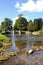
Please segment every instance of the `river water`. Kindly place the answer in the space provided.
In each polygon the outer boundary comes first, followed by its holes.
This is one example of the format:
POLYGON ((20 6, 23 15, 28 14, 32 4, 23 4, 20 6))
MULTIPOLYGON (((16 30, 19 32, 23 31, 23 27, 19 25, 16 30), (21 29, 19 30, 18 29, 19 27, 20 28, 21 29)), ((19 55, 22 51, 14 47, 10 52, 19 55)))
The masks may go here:
POLYGON ((20 35, 16 34, 12 33, 14 34, 9 34, 8 37, 10 37, 12 44, 13 45, 9 47, 6 51, 7 52, 19 50, 23 49, 27 49, 27 50, 35 46, 39 46, 37 47, 42 46, 43 46, 43 36, 42 35, 38 36, 40 35, 22 35, 24 34, 20 35))
MULTIPOLYGON (((32 47, 39 47, 42 46, 43 47, 43 36, 42 35, 36 35, 36 36, 35 35, 15 35, 14 33, 13 34, 8 34, 7 36, 11 39, 12 45, 10 47, 6 49, 5 52, 11 52, 11 51, 22 50, 22 49, 26 49, 26 50, 31 49, 32 47)), ((20 58, 17 56, 16 57, 15 56, 6 61, 4 61, 0 65, 30 65, 30 64, 25 64, 23 60, 20 60, 20 58), (23 64, 20 63, 23 63, 23 64), (19 63, 17 64, 17 63, 19 63)), ((42 51, 41 52, 39 51, 39 52, 35 52, 34 54, 38 55, 39 54, 40 55, 40 53, 42 53, 42 51)), ((31 55, 30 55, 30 59, 29 60, 34 56, 36 58, 34 55, 31 57, 31 55)), ((37 61, 34 59, 35 60, 34 62, 37 61)), ((26 57, 25 59, 28 58, 26 57)), ((23 57, 24 58, 25 55, 23 57)), ((41 56, 43 56, 42 54, 41 56)), ((43 59, 43 57, 41 59, 43 59)), ((40 60, 40 59, 39 59, 40 60)), ((27 61, 27 60, 26 61, 27 61)), ((42 62, 43 63, 43 62, 42 62)), ((36 64, 35 65, 36 65, 36 64)), ((41 65, 41 64, 40 64, 41 65)), ((43 64, 42 65, 43 65, 43 64)))

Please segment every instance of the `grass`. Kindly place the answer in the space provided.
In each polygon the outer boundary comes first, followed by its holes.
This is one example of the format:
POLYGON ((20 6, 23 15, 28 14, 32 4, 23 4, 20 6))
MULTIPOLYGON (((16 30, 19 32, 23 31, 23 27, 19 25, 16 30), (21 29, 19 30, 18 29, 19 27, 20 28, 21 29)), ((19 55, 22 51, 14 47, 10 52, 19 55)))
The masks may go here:
POLYGON ((0 34, 0 41, 6 42, 10 42, 10 40, 7 36, 0 34))
POLYGON ((43 35, 43 30, 39 30, 38 33, 43 35))
POLYGON ((9 47, 10 45, 11 47, 11 42, 9 38, 5 35, 2 35, 0 32, 0 55, 2 51, 3 53, 4 49, 5 49, 9 47))
POLYGON ((43 35, 43 30, 38 30, 40 31, 35 31, 34 34, 37 35, 43 35))

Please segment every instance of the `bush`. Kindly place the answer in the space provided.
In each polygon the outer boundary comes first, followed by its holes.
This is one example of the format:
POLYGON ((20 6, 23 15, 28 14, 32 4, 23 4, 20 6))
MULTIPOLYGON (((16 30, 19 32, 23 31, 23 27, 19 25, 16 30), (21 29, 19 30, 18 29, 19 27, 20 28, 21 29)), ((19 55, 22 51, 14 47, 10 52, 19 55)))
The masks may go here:
POLYGON ((0 41, 6 42, 10 42, 10 40, 7 36, 0 34, 0 41))
POLYGON ((39 30, 39 32, 38 30, 39 34, 43 35, 43 30, 39 30))
POLYGON ((0 43, 0 47, 4 46, 3 45, 1 41, 0 43))

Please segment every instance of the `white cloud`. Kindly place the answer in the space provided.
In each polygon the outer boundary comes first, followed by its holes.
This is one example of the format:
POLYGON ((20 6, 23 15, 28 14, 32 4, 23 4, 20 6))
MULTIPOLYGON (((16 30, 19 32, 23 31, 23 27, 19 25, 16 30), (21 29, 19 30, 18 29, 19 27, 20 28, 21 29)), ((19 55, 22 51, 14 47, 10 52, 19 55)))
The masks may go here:
POLYGON ((37 4, 36 7, 37 11, 40 11, 38 12, 43 11, 43 0, 38 0, 36 4, 37 4))
POLYGON ((21 6, 19 2, 17 3, 16 4, 16 8, 18 8, 18 12, 28 11, 31 12, 43 12, 43 0, 37 0, 36 3, 32 0, 28 0, 28 2, 24 3, 21 4, 21 6))
POLYGON ((16 2, 15 8, 20 8, 20 3, 18 2, 16 2))

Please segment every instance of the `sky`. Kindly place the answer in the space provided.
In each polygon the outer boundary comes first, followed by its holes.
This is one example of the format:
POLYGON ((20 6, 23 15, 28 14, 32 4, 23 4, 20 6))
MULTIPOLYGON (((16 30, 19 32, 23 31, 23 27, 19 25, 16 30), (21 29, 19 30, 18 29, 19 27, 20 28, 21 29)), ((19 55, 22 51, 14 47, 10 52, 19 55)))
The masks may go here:
POLYGON ((18 18, 18 14, 23 14, 24 17, 27 18, 28 22, 30 19, 33 20, 36 18, 42 18, 43 20, 43 0, 0 0, 0 23, 5 19, 3 18, 7 18, 6 17, 11 19, 13 22, 14 25, 16 19, 18 18))

